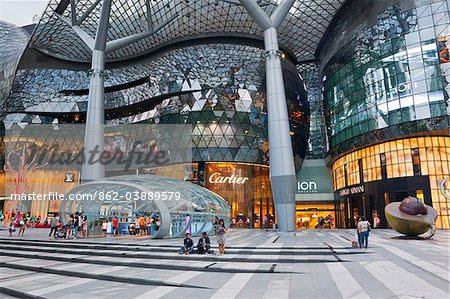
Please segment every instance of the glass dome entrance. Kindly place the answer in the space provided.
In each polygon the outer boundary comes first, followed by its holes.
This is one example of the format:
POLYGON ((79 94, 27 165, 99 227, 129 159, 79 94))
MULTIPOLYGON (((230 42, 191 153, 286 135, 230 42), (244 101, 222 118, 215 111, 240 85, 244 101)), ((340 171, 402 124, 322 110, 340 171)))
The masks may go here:
POLYGON ((95 182, 81 185, 71 190, 66 196, 69 200, 62 202, 60 212, 62 221, 66 223, 71 213, 81 212, 88 217, 88 223, 97 221, 102 218, 110 220, 116 215, 120 222, 133 223, 136 216, 156 216, 159 221, 153 237, 160 238, 181 237, 188 231, 194 236, 199 235, 203 232, 213 233, 213 221, 215 217, 225 219, 225 225, 229 225, 230 209, 227 203, 223 198, 207 189, 191 183, 168 178, 151 175, 129 175, 125 176, 111 177, 95 182))

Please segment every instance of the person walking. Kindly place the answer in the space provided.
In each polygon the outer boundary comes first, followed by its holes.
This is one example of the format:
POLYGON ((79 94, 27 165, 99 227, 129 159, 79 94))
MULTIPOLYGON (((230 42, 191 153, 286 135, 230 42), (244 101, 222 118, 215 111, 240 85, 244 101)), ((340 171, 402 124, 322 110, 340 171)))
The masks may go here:
POLYGON ((140 221, 139 217, 140 219, 139 215, 136 215, 135 222, 135 235, 140 235, 140 221))
POLYGON ((12 237, 12 233, 15 232, 16 216, 13 214, 10 220, 9 225, 9 236, 12 237))
POLYGON ((4 224, 5 216, 3 214, 2 210, 0 210, 0 226, 3 226, 4 224))
POLYGON ((78 234, 80 223, 79 214, 77 211, 73 216, 74 221, 73 222, 73 238, 77 240, 78 234))
POLYGON ((82 235, 82 221, 83 221, 82 217, 82 213, 80 212, 77 217, 78 217, 78 234, 75 236, 78 237, 78 235, 82 235))
POLYGON ((21 219, 19 221, 20 228, 19 231, 18 236, 24 236, 25 228, 26 230, 28 218, 24 216, 26 215, 24 214, 23 214, 21 219))
POLYGON ((380 219, 377 211, 374 211, 373 214, 374 215, 373 218, 373 228, 379 228, 380 224, 380 219))
POLYGON ((70 239, 72 238, 73 228, 73 219, 72 215, 70 215, 66 228, 67 228, 66 231, 66 235, 65 239, 70 239))
POLYGON ((108 224, 106 219, 104 220, 103 221, 101 225, 102 231, 102 236, 105 237, 107 236, 107 230, 108 224))
POLYGON ((49 238, 50 240, 53 234, 53 238, 56 238, 57 226, 58 223, 57 216, 53 217, 50 221, 50 229, 49 238))
POLYGON ((359 244, 359 248, 361 249, 363 245, 367 250, 368 246, 368 240, 370 229, 370 224, 363 215, 358 223, 358 226, 357 230, 359 234, 359 241, 358 239, 359 244))
POLYGON ((141 235, 146 235, 146 224, 144 216, 143 216, 139 218, 139 222, 141 230, 141 235))
POLYGON ((225 254, 226 235, 226 230, 225 226, 224 221, 223 219, 220 219, 216 228, 216 232, 217 240, 219 248, 219 255, 221 255, 225 254))
POLYGON ((83 238, 86 238, 87 236, 87 219, 86 215, 81 214, 81 234, 83 238))
POLYGON ((266 231, 268 230, 268 219, 266 215, 264 215, 263 218, 263 225, 266 231))
POLYGON ((116 215, 112 221, 113 229, 113 236, 119 235, 118 234, 118 222, 119 224, 118 218, 116 215))

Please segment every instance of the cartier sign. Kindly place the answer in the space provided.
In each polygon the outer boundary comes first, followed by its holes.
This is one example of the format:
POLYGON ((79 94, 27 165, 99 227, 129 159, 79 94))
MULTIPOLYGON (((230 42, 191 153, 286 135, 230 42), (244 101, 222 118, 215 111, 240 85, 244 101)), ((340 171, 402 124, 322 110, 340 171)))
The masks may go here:
POLYGON ((211 174, 209 178, 209 182, 213 184, 222 184, 226 183, 235 184, 243 184, 250 179, 247 177, 241 177, 237 175, 233 174, 230 176, 222 176, 220 172, 216 172, 212 174, 211 174))
POLYGON ((349 188, 346 188, 339 191, 339 196, 344 197, 342 196, 347 196, 353 194, 363 193, 364 191, 364 187, 362 184, 361 186, 357 186, 349 188))

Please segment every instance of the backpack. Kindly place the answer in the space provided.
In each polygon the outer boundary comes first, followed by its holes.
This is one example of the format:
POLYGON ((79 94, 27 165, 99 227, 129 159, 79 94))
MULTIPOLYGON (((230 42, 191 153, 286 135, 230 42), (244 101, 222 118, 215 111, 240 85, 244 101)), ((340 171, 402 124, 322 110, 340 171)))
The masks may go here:
POLYGON ((204 254, 206 253, 205 250, 203 243, 201 245, 200 243, 197 247, 197 253, 200 254, 204 254))

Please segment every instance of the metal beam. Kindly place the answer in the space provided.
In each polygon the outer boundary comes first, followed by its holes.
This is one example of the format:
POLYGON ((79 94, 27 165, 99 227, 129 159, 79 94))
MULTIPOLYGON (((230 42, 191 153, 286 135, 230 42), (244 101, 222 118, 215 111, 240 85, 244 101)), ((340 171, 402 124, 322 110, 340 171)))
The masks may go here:
MULTIPOLYGON (((101 12, 97 30, 92 58, 92 71, 89 89, 89 98, 88 102, 86 123, 84 141, 84 145, 85 155, 93 158, 93 161, 101 159, 104 148, 104 108, 105 92, 104 81, 105 59, 105 53, 110 14, 111 10, 111 0, 103 0, 101 12)), ((105 166, 101 163, 90 163, 86 161, 82 164, 81 181, 84 183, 104 178, 105 176, 105 166)))
MULTIPOLYGON (((264 7, 273 4, 270 1, 266 0, 258 0, 257 3, 260 7, 264 7)), ((240 1, 238 0, 220 0, 223 2, 232 4, 237 5, 241 5, 240 1)), ((219 0, 211 0, 210 4, 215 4, 219 2, 219 0)))
POLYGON ((109 23, 109 19, 111 8, 111 0, 103 0, 100 18, 99 20, 95 41, 95 45, 94 49, 98 51, 105 51, 106 47, 108 29, 109 23))
POLYGON ((74 26, 78 23, 77 22, 76 5, 75 0, 70 0, 71 12, 71 22, 72 26, 74 26))
POLYGON ((151 8, 150 1, 152 0, 146 0, 145 4, 146 6, 147 21, 148 25, 148 31, 150 32, 154 31, 153 23, 152 19, 151 8))
POLYGON ((72 26, 71 22, 64 17, 56 13, 55 14, 57 17, 59 19, 66 24, 72 28, 77 35, 85 44, 92 52, 94 49, 94 40, 91 36, 78 26, 72 26))
POLYGON ((148 37, 154 34, 178 17, 178 14, 175 14, 162 24, 156 27, 153 31, 149 32, 144 32, 125 37, 111 41, 107 42, 106 48, 106 52, 111 52, 118 49, 129 45, 143 39, 148 37))
POLYGON ((270 18, 272 22, 274 28, 278 30, 281 24, 286 17, 291 7, 292 7, 296 0, 288 0, 281 3, 280 3, 272 14, 270 18))
POLYGON ((82 15, 77 21, 77 25, 80 26, 84 21, 92 12, 101 0, 96 0, 82 15))
POLYGON ((273 27, 272 22, 270 18, 258 4, 253 0, 240 0, 241 4, 245 7, 248 12, 253 18, 263 31, 264 31, 272 27, 273 27))

